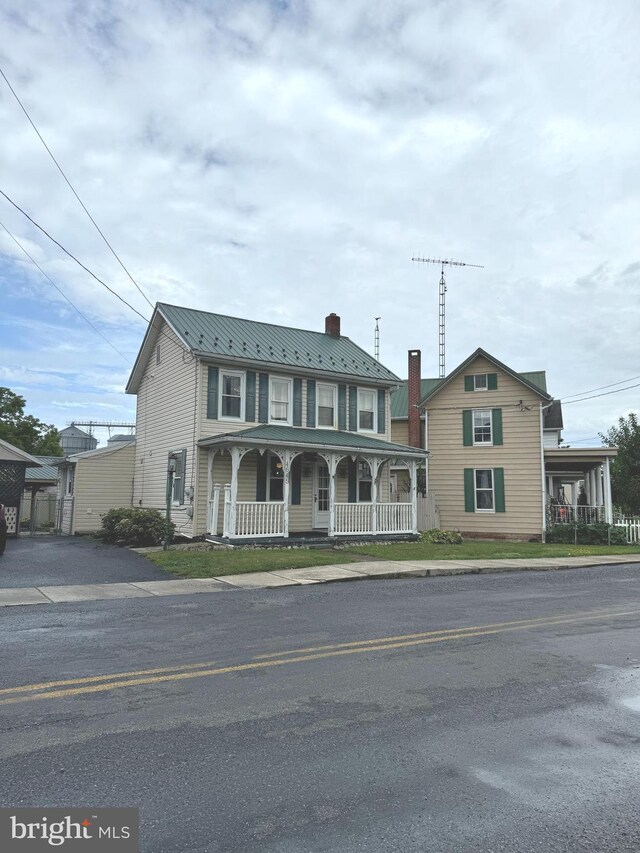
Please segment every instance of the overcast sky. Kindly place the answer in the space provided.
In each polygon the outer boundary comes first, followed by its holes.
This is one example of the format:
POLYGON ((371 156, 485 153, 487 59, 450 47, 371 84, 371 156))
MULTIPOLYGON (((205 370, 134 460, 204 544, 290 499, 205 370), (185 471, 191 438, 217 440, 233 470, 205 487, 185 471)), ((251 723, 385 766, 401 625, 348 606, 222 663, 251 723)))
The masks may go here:
MULTIPOLYGON (((410 263, 414 253, 484 264, 484 269, 452 269, 448 277, 446 368, 452 369, 480 345, 518 371, 545 369, 550 393, 561 398, 640 376, 640 7, 636 0, 475 0, 252 2, 0 0, 0 65, 95 219, 150 299, 322 331, 327 312, 341 314, 343 332, 372 352, 375 315, 380 315, 382 363, 405 378, 407 348, 422 349, 424 376, 438 376, 438 267, 410 263)), ((145 329, 144 322, 60 252, 0 196, 0 220, 125 358, 121 357, 78 316, 0 228, 0 382, 27 397, 29 411, 60 428, 73 418, 134 419, 134 399, 122 393, 145 329)), ((7 87, 0 78, 0 188, 146 317, 150 309, 114 259, 69 190, 7 87)), ((639 408, 640 388, 565 406, 565 438, 586 447, 621 416, 639 408)))

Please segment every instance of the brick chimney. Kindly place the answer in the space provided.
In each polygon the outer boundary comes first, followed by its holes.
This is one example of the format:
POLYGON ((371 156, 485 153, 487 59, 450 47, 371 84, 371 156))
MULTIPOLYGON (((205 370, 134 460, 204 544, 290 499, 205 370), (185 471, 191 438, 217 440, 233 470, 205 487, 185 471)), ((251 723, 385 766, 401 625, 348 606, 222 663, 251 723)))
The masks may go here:
POLYGON ((421 427, 420 412, 417 407, 417 405, 421 398, 421 350, 408 350, 408 443, 410 447, 422 448, 421 437, 421 427))
POLYGON ((334 313, 330 313, 325 319, 325 333, 336 337, 340 337, 340 317, 334 313))

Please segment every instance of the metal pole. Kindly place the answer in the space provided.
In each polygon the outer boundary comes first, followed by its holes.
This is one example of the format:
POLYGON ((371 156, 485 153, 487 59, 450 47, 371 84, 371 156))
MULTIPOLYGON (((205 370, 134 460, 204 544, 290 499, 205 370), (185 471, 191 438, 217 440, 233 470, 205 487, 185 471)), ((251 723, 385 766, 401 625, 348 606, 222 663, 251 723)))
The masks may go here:
POLYGON ((169 532, 171 520, 171 513, 172 495, 173 479, 176 468, 176 463, 177 461, 175 455, 171 454, 168 461, 166 492, 166 522, 164 539, 163 544, 163 550, 167 552, 169 544, 170 536, 169 532))

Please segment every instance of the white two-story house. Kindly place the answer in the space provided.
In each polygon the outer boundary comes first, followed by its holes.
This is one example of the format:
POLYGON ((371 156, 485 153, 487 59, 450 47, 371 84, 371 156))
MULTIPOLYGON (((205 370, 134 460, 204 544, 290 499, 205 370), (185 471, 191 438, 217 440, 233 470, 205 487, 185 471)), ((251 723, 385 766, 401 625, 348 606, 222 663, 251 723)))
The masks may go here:
POLYGON ((166 505, 169 457, 176 459, 170 497, 172 516, 178 534, 236 541, 297 536, 393 536, 417 533, 416 467, 426 456, 425 450, 391 443, 390 392, 401 380, 342 333, 338 315, 327 316, 324 332, 302 330, 157 303, 126 389, 137 396, 136 439, 133 505, 163 510, 166 505), (389 502, 389 468, 406 466, 412 487, 408 503, 389 502))

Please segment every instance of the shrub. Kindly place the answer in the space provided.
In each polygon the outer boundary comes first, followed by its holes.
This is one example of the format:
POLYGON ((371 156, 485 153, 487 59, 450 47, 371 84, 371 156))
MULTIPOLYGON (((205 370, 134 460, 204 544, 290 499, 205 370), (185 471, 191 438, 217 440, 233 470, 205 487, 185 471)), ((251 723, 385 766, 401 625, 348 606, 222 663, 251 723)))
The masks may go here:
POLYGON ((547 543, 566 544, 574 544, 615 545, 626 544, 626 533, 622 528, 616 527, 603 522, 591 524, 587 524, 582 521, 575 524, 557 524, 548 531, 546 538, 547 543))
POLYGON ((174 538, 175 526, 171 521, 167 523, 164 517, 157 510, 134 508, 116 508, 108 511, 102 518, 102 537, 104 541, 111 543, 138 546, 162 545, 168 526, 169 542, 174 538))
POLYGON ((421 534, 422 541, 431 544, 462 544, 463 538, 459 531, 455 531, 432 529, 421 534))

